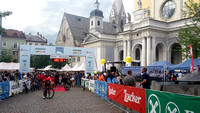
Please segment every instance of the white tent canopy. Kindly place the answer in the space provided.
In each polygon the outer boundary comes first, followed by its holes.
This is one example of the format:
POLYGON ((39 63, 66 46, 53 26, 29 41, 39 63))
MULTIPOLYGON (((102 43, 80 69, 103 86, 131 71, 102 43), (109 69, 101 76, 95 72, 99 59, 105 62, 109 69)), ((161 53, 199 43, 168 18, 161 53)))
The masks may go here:
POLYGON ((77 68, 80 67, 80 63, 78 63, 72 68, 68 70, 71 71, 77 71, 77 68))
POLYGON ((60 71, 69 71, 71 68, 67 63, 60 71))
POLYGON ((9 63, 1 62, 0 65, 0 70, 3 71, 7 71, 5 70, 9 71, 12 71, 19 70, 19 63, 9 63))
POLYGON ((81 63, 83 64, 79 67, 78 67, 76 71, 85 71, 85 63, 81 63))
POLYGON ((51 65, 49 65, 47 66, 43 69, 38 69, 38 70, 43 71, 54 70, 58 70, 54 68, 50 68, 53 66, 51 65))

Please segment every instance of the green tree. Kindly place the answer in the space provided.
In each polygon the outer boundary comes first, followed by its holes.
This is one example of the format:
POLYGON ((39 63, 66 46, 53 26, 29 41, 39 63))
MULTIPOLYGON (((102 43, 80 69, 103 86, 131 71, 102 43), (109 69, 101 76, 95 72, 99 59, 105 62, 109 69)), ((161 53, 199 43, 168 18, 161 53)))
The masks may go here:
MULTIPOLYGON (((0 18, 8 16, 12 14, 12 12, 8 11, 3 11, 5 12, 0 12, 0 18)), ((0 25, 0 36, 4 31, 5 29, 1 27, 3 26, 0 25)))
POLYGON ((10 50, 2 50, 1 53, 2 57, 1 55, 1 62, 11 62, 13 58, 12 51, 10 50))
POLYGON ((60 69, 66 65, 67 64, 69 64, 69 60, 67 58, 66 62, 54 62, 53 59, 51 59, 50 64, 50 66, 51 64, 53 68, 57 68, 60 69))
POLYGON ((50 64, 50 57, 48 56, 36 55, 32 55, 30 61, 30 63, 31 67, 38 68, 43 68, 48 65, 50 64))
POLYGON ((181 45, 182 45, 182 48, 180 50, 182 53, 184 58, 186 58, 190 57, 190 45, 192 45, 193 50, 193 54, 194 58, 199 58, 200 56, 200 25, 199 27, 200 19, 200 3, 197 3, 192 0, 187 0, 189 1, 185 3, 185 8, 186 10, 182 12, 187 16, 190 24, 187 24, 186 22, 186 26, 180 29, 179 32, 179 37, 177 42, 181 45))

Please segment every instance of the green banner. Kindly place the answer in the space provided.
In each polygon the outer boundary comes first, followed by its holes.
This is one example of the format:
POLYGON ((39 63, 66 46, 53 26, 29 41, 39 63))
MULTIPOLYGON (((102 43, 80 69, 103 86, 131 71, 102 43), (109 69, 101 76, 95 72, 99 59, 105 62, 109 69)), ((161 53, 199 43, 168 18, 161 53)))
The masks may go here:
POLYGON ((155 91, 151 90, 146 90, 147 102, 146 103, 147 109, 147 113, 200 113, 200 97, 190 96, 175 94, 164 92, 155 91))

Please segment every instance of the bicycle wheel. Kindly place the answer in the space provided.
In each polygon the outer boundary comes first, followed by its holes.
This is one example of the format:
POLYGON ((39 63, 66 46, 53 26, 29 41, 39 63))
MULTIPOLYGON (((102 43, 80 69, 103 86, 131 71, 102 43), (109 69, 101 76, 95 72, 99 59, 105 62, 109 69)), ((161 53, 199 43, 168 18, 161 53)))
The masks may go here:
POLYGON ((53 88, 47 88, 45 92, 45 98, 50 99, 54 96, 54 92, 53 88))

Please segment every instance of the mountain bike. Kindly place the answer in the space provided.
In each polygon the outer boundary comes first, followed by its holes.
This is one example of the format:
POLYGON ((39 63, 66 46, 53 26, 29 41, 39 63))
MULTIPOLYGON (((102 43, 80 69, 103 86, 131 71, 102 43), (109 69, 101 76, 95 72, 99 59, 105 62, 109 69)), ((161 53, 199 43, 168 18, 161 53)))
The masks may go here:
POLYGON ((52 87, 48 86, 46 86, 44 95, 45 97, 45 98, 49 99, 53 98, 54 94, 54 89, 52 87))

